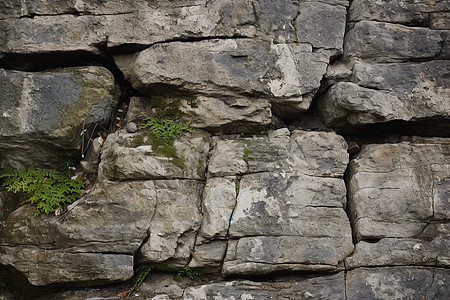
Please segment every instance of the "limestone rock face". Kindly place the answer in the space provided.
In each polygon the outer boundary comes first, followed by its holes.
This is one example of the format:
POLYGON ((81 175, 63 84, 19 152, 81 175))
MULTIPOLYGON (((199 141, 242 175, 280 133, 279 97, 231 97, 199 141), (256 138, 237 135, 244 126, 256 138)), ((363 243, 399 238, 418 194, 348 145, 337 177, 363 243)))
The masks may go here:
POLYGON ((366 269, 362 268, 353 270, 347 273, 346 292, 347 290, 347 299, 375 299, 400 298, 407 295, 412 299, 422 298, 425 299, 446 299, 450 291, 449 288, 450 273, 448 269, 435 269, 403 267, 394 267, 390 268, 376 268, 366 269))
POLYGON ((215 283, 194 287, 187 288, 184 292, 183 299, 213 299, 217 297, 224 299, 307 299, 311 298, 316 299, 344 299, 345 295, 344 288, 344 280, 343 273, 341 272, 335 275, 308 279, 303 281, 299 281, 280 283, 255 282, 245 281, 233 281, 226 284, 215 283))
POLYGON ((278 130, 265 137, 231 140, 218 140, 213 149, 208 170, 211 177, 207 181, 204 205, 205 218, 203 219, 199 242, 229 238, 227 251, 222 271, 224 275, 237 274, 261 274, 285 270, 335 270, 341 268, 340 261, 353 250, 349 223, 344 211, 345 203, 345 187, 342 178, 348 158, 345 141, 340 137, 331 133, 308 132, 296 131, 291 134, 286 130, 278 130), (320 143, 324 147, 317 147, 320 143), (319 248, 327 251, 318 251, 319 248))
POLYGON ((171 117, 171 115, 176 114, 179 121, 190 124, 193 128, 197 128, 207 130, 211 132, 244 133, 248 132, 253 133, 265 130, 270 123, 272 115, 270 102, 264 99, 251 99, 244 97, 216 97, 210 96, 198 95, 189 97, 179 96, 152 97, 152 99, 137 97, 131 99, 127 116, 127 121, 135 121, 139 122, 141 113, 164 117, 171 117))
POLYGON ((209 135, 200 131, 185 135, 174 141, 173 148, 164 150, 159 148, 155 143, 157 142, 148 131, 142 131, 132 134, 121 131, 117 133, 109 136, 105 142, 100 166, 101 170, 101 175, 114 180, 134 179, 138 180, 147 179, 178 178, 195 179, 204 179, 209 149, 209 135))
POLYGON ((328 57, 324 54, 312 52, 312 47, 307 45, 281 44, 273 44, 269 42, 250 39, 218 39, 195 42, 176 42, 157 44, 141 52, 136 57, 118 59, 117 62, 135 88, 149 94, 173 93, 181 91, 195 94, 199 93, 217 97, 221 95, 228 96, 246 95, 251 94, 266 98, 280 105, 290 105, 294 109, 302 111, 307 109, 312 99, 311 95, 315 93, 320 85, 320 81, 325 72, 328 61, 328 57))
POLYGON ((0 229, 0 263, 4 265, 10 265, 25 274, 30 283, 37 285, 47 285, 52 283, 71 282, 87 282, 91 281, 108 282, 120 280, 127 280, 133 276, 133 255, 146 237, 156 205, 155 189, 154 182, 146 182, 108 183, 88 196, 72 209, 61 217, 48 216, 33 217, 34 207, 24 206, 14 211, 2 225, 0 229))
POLYGON ((322 100, 320 104, 322 117, 330 126, 360 125, 371 124, 399 120, 408 121, 412 120, 450 118, 450 85, 446 79, 449 75, 450 61, 433 61, 424 63, 410 63, 378 64, 356 63, 353 68, 352 77, 354 82, 342 82, 333 86, 322 100))
POLYGON ((99 136, 94 132, 80 162, 90 184, 81 198, 58 215, 33 216, 34 208, 0 187, 0 300, 32 299, 104 299, 130 289, 143 263, 154 267, 150 275, 129 298, 162 299, 448 299, 449 292, 450 249, 450 1, 382 0, 226 0, 75 0, 0 0, 0 168, 42 167, 56 169, 69 159, 79 162, 83 126, 100 125, 105 128, 99 136), (155 134, 142 128, 144 115, 188 124, 196 130, 166 142, 156 139, 155 134), (191 269, 207 274, 194 284, 187 277, 176 283, 173 274, 191 269), (47 294, 54 287, 61 288, 54 294, 47 294), (25 278, 31 285, 16 281, 25 278))
POLYGON ((357 241, 364 238, 403 237, 412 237, 420 235, 430 220, 445 220, 448 215, 448 201, 444 200, 448 184, 450 151, 449 144, 388 144, 378 145, 374 144, 364 146, 356 158, 350 162, 349 199, 349 204, 353 221, 355 225, 357 241))
POLYGON ((31 165, 56 167, 66 160, 74 157, 79 150, 80 135, 83 123, 95 123, 106 124, 117 104, 118 96, 113 76, 107 69, 100 67, 84 67, 82 68, 70 68, 59 70, 34 73, 4 70, 0 69, 0 88, 3 97, 0 103, 0 153, 3 167, 10 166, 17 168, 23 168, 31 165))
POLYGON ((448 223, 449 207, 448 197, 450 172, 449 164, 450 152, 448 140, 442 139, 441 143, 372 144, 364 146, 359 154, 349 164, 349 212, 354 228, 354 233, 357 242, 355 252, 346 259, 346 266, 350 269, 367 266, 417 265, 422 266, 437 266, 448 267, 450 260, 448 253, 449 237, 449 227, 448 223))
POLYGON ((186 264, 195 241, 195 234, 200 224, 200 196, 203 186, 201 182, 186 180, 156 181, 106 182, 60 217, 50 216, 33 217, 33 207, 27 206, 21 207, 9 216, 0 229, 0 264, 10 265, 25 274, 30 283, 34 285, 47 285, 53 283, 63 283, 84 282, 88 284, 129 280, 133 276, 134 254, 139 250, 145 260, 155 264, 163 261, 172 263, 174 267, 181 267, 186 264))
POLYGON ((448 8, 448 1, 421 2, 409 1, 373 1, 360 0, 353 1, 349 9, 349 18, 348 31, 345 36, 344 47, 345 62, 339 63, 329 67, 327 77, 331 86, 319 101, 319 113, 327 125, 335 128, 341 132, 353 132, 366 128, 374 128, 373 124, 382 125, 390 131, 397 131, 403 134, 412 134, 448 136, 450 113, 449 90, 449 41, 448 8))

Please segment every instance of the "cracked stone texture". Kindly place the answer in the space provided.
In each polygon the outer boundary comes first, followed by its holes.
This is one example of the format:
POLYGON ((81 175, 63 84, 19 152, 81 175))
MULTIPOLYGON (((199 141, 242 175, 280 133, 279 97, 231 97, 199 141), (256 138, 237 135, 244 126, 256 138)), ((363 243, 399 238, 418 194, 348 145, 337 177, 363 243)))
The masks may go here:
POLYGON ((392 267, 390 268, 360 268, 347 272, 346 281, 346 299, 352 300, 361 299, 447 299, 450 292, 449 286, 450 278, 450 270, 446 269, 442 269, 405 267, 392 267))
POLYGON ((427 58, 432 59, 442 57, 442 45, 447 32, 443 31, 433 30, 427 28, 409 27, 403 25, 364 20, 356 23, 352 29, 346 34, 345 41, 345 56, 350 57, 357 57, 363 59, 375 59, 379 61, 389 61, 413 59, 422 59, 427 58))
MULTIPOLYGON (((242 0, 222 1, 217 0, 167 1, 125 1, 121 0, 109 1, 62 1, 55 5, 50 1, 32 1, 8 0, 0 2, 0 27, 4 29, 0 40, 6 41, 0 51, 6 53, 24 53, 81 50, 96 53, 96 47, 106 43, 107 48, 118 49, 125 47, 148 46, 162 41, 191 38, 228 37, 255 37, 272 40, 276 43, 289 43, 296 42, 298 38, 294 28, 299 10, 299 1, 282 0, 274 2, 269 0, 257 1, 242 0), (46 41, 39 50, 38 46, 44 39, 46 41), (77 24, 74 28, 69 24, 77 24), (85 38, 80 42, 80 37, 85 38)), ((336 1, 321 1, 319 14, 314 11, 308 11, 307 15, 312 19, 318 17, 334 17, 334 20, 329 19, 337 28, 323 22, 311 27, 312 23, 308 25, 313 31, 324 32, 322 26, 332 32, 336 32, 338 38, 343 34, 342 29, 347 16, 340 14, 328 14, 334 8, 344 11, 349 1, 344 0, 336 1)))
POLYGON ((450 243, 450 224, 435 223, 431 223, 423 234, 418 238, 383 238, 379 241, 375 243, 370 243, 363 241, 358 242, 355 247, 355 252, 350 256, 346 258, 346 268, 350 269, 367 266, 367 267, 405 265, 450 267, 450 258, 448 250, 450 243))
POLYGON ((105 68, 92 66, 41 72, 23 72, 0 69, 0 89, 2 96, 0 103, 0 145, 1 167, 25 168, 33 164, 37 167, 47 167, 54 168, 66 160, 71 159, 79 155, 82 125, 85 119, 87 123, 94 122, 106 124, 117 104, 118 96, 113 75, 105 68))
POLYGON ((355 64, 351 73, 351 82, 340 82, 332 86, 325 96, 320 101, 319 106, 321 116, 328 125, 340 128, 351 126, 357 126, 394 121, 406 121, 441 120, 447 124, 443 129, 438 126, 429 129, 432 133, 445 134, 450 116, 450 84, 448 79, 450 75, 450 61, 442 60, 420 63, 402 63, 382 64, 378 63, 372 64, 359 62, 355 64))
POLYGON ((178 120, 184 123, 190 122, 190 127, 202 129, 212 132, 238 133, 249 132, 253 133, 265 130, 270 123, 272 115, 270 102, 263 98, 257 99, 251 99, 244 97, 215 97, 211 96, 197 95, 198 96, 187 97, 183 96, 175 97, 166 96, 162 97, 152 97, 151 99, 136 97, 131 98, 127 114, 127 121, 139 121, 141 113, 161 118, 170 117, 175 113, 178 120))
POLYGON ((24 273, 29 282, 34 285, 46 285, 59 282, 82 282, 95 281, 104 282, 122 280, 127 280, 133 276, 133 254, 140 246, 147 235, 147 231, 156 206, 155 187, 153 181, 131 182, 120 183, 107 183, 90 194, 70 211, 60 217, 42 215, 38 217, 33 216, 34 208, 28 205, 21 207, 9 215, 0 228, 0 264, 9 265, 24 273))
POLYGON ((136 1, 132 4, 121 1, 104 2, 100 1, 65 1, 56 6, 47 1, 7 1, 2 3, 3 11, 0 15, 0 65, 18 68, 42 68, 53 62, 51 57, 57 55, 61 63, 68 63, 77 59, 102 60, 106 49, 115 53, 128 53, 147 49, 138 55, 130 70, 118 58, 118 64, 125 71, 125 75, 144 96, 156 94, 170 94, 176 91, 196 94, 201 107, 194 111, 207 110, 196 120, 200 127, 220 130, 229 126, 229 118, 237 111, 244 117, 238 121, 233 116, 231 122, 240 121, 240 127, 231 131, 238 132, 247 125, 265 126, 269 123, 268 102, 273 103, 278 114, 292 117, 308 108, 320 84, 331 57, 341 54, 348 1, 303 2, 284 0, 275 2, 266 0, 262 1, 237 0, 229 1, 204 1, 164 2, 136 1), (253 118, 252 110, 241 109, 254 102, 264 106, 263 120, 253 118), (212 108, 216 104, 224 107, 231 106, 238 109, 229 109, 222 112, 212 108), (216 121, 210 114, 208 119, 203 118, 212 109, 217 115, 216 121), (41 59, 31 59, 34 54, 39 54, 41 59), (21 64, 21 58, 28 62, 21 64))
POLYGON ((174 42, 157 44, 131 57, 120 56, 115 60, 133 86, 144 94, 167 94, 181 92, 195 95, 199 94, 211 97, 239 97, 251 95, 258 98, 264 97, 279 106, 287 106, 294 111, 303 111, 308 108, 325 72, 329 59, 325 54, 312 51, 312 46, 305 44, 271 44, 270 42, 253 39, 214 39, 195 42, 174 42))
POLYGON ((350 226, 344 210, 346 189, 342 178, 348 158, 345 141, 339 136, 333 133, 295 131, 291 134, 285 128, 269 133, 267 137, 261 137, 231 140, 216 140, 211 156, 208 170, 211 177, 207 182, 204 205, 204 217, 200 237, 205 240, 229 238, 227 252, 222 271, 224 275, 237 274, 262 274, 276 271, 321 270, 335 270, 342 269, 342 260, 353 251, 350 226), (214 204, 219 202, 223 205, 214 204))
POLYGON ((138 180, 149 179, 204 179, 210 143, 209 138, 209 134, 199 131, 192 133, 186 134, 176 139, 173 144, 176 153, 174 154, 167 150, 162 150, 155 145, 155 141, 149 130, 141 130, 136 133, 128 133, 123 130, 109 135, 104 144, 103 151, 101 158, 99 176, 115 180, 127 180, 134 179, 138 180))
POLYGON ((446 0, 440 1, 418 1, 404 0, 394 1, 384 0, 380 1, 362 0, 354 0, 349 11, 349 21, 351 22, 365 20, 370 20, 383 22, 396 23, 413 26, 421 26, 426 25, 432 29, 450 29, 450 23, 448 17, 450 1, 446 0))
POLYGON ((344 274, 341 272, 335 275, 311 278, 300 281, 276 282, 269 282, 234 281, 223 284, 219 283, 208 284, 197 287, 190 287, 185 290, 183 295, 183 299, 248 299, 259 299, 263 300, 274 299, 345 299, 344 282, 344 274))
POLYGON ((403 144, 377 144, 365 145, 355 158, 350 162, 349 169, 349 182, 348 180, 350 214, 354 228, 357 241, 364 239, 395 238, 407 238, 419 236, 430 221, 444 221, 448 219, 449 210, 448 193, 448 180, 450 176, 450 144, 403 144))
POLYGON ((389 1, 385 0, 377 1, 354 0, 349 8, 348 29, 344 41, 344 56, 345 60, 329 67, 326 77, 330 88, 319 101, 319 114, 328 126, 333 127, 339 131, 351 133, 375 124, 380 124, 379 128, 386 128, 390 131, 398 131, 404 134, 412 134, 448 136, 450 115, 450 89, 449 80, 450 36, 448 16, 450 2, 446 0, 440 1, 389 1))
POLYGON ((129 280, 133 275, 134 255, 139 250, 145 261, 155 264, 164 261, 172 263, 174 267, 182 267, 187 264, 195 239, 195 234, 200 224, 200 195, 204 184, 200 181, 184 180, 158 180, 154 181, 105 182, 61 217, 42 215, 38 217, 33 216, 34 208, 28 205, 21 207, 9 215, 0 227, 0 264, 12 266, 24 274, 32 285, 47 285, 53 283, 90 282, 104 283, 129 280), (186 214, 186 208, 191 212, 186 214))

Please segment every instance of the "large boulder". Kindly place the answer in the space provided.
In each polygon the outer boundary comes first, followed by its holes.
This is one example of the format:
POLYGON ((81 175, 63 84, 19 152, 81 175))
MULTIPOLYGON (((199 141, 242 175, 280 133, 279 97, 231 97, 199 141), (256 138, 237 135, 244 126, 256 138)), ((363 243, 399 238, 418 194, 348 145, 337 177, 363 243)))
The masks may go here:
POLYGON ((62 166, 65 160, 78 158, 83 125, 91 124, 106 125, 117 105, 119 95, 115 83, 113 75, 106 69, 102 67, 79 67, 34 73, 4 70, 0 69, 0 90, 3 96, 0 106, 0 163, 0 167, 11 167, 20 168, 27 167, 32 164, 37 167, 48 167, 53 168, 62 166))

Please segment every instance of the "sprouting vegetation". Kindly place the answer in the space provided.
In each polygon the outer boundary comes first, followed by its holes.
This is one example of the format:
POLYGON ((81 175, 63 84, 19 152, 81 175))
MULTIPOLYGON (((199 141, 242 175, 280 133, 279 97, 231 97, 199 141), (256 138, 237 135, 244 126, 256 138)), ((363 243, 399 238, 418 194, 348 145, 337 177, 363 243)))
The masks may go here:
POLYGON ((18 193, 25 193, 26 201, 36 206, 35 216, 43 213, 47 214, 58 210, 62 210, 64 206, 73 202, 79 198, 81 194, 81 190, 85 187, 84 179, 77 177, 73 179, 70 176, 70 170, 63 172, 46 169, 38 169, 31 166, 27 169, 5 169, 0 172, 0 179, 7 192, 18 193))

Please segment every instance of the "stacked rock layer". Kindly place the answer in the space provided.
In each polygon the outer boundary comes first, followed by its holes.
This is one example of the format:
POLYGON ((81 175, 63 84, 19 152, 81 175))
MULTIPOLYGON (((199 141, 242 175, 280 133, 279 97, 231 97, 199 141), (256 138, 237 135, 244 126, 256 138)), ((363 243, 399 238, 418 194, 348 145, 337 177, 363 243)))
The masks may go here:
POLYGON ((81 160, 81 166, 97 180, 93 189, 59 215, 33 216, 34 208, 27 204, 11 208, 11 194, 0 188, 0 299, 51 297, 63 298, 78 297, 104 299, 130 284, 139 265, 152 265, 155 279, 147 279, 129 299, 448 299, 450 282, 450 1, 288 0, 254 0, 64 1, 4 0, 0 5, 0 168, 59 168, 68 160, 81 160), (138 126, 143 114, 188 123, 196 130, 176 138, 169 150, 161 151, 153 135, 138 126), (206 280, 179 283, 163 274, 188 267, 202 272, 206 280), (32 287, 17 292, 14 280, 19 277, 32 287))

